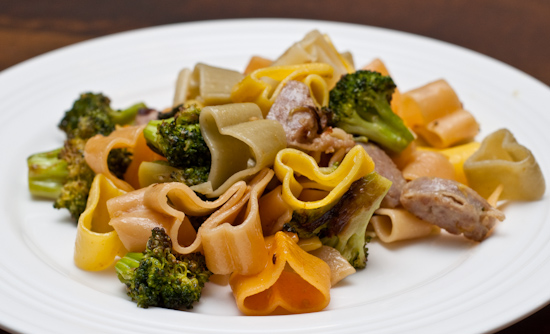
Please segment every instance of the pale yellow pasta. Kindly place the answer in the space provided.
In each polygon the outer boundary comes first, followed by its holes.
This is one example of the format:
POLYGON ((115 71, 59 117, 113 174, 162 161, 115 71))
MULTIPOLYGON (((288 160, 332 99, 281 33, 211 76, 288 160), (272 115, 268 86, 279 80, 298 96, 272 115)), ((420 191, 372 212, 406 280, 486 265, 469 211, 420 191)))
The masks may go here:
POLYGON ((470 187, 486 198, 500 185, 504 186, 500 199, 525 200, 536 200, 541 198, 545 191, 545 180, 539 165, 531 151, 519 143, 508 129, 500 129, 487 136, 483 141, 480 148, 464 163, 464 168, 470 187))
POLYGON ((436 119, 421 127, 416 128, 415 130, 427 143, 436 148, 447 148, 459 143, 473 140, 479 132, 479 125, 471 113, 463 109, 459 109, 442 117, 436 119))
POLYGON ((431 151, 417 151, 412 154, 411 159, 407 165, 403 168, 402 173, 405 179, 410 181, 423 176, 444 178, 447 179, 456 180, 456 177, 454 167, 445 156, 440 153, 431 151))
POLYGON ((376 215, 372 217, 370 221, 378 238, 385 243, 389 243, 402 240, 412 239, 426 237, 440 232, 440 228, 430 223, 424 221, 416 217, 404 209, 400 208, 383 208, 375 211, 376 215))
POLYGON ((319 258, 329 265, 331 277, 331 286, 334 286, 340 281, 346 277, 356 272, 356 270, 342 255, 339 251, 332 247, 326 246, 321 246, 321 247, 309 252, 311 254, 319 258))
POLYGON ((310 89, 314 103, 318 106, 328 103, 329 87, 327 83, 333 76, 334 70, 330 65, 323 63, 308 63, 306 64, 268 67, 259 69, 246 76, 243 80, 233 87, 231 98, 233 102, 252 102, 258 105, 261 109, 264 116, 266 116, 274 102, 285 85, 292 80, 305 82, 310 89))
POLYGON ((341 76, 354 71, 353 62, 349 60, 350 56, 340 54, 335 48, 328 36, 322 34, 317 30, 313 30, 304 36, 302 40, 294 44, 281 55, 271 66, 282 66, 315 63, 323 63, 328 64, 334 68, 334 76, 327 80, 329 89, 334 86, 341 76))
POLYGON ((445 80, 441 79, 401 94, 401 98, 400 111, 405 119, 416 120, 411 124, 407 124, 414 129, 418 126, 422 126, 436 119, 444 116, 462 108, 461 102, 453 89, 445 80))

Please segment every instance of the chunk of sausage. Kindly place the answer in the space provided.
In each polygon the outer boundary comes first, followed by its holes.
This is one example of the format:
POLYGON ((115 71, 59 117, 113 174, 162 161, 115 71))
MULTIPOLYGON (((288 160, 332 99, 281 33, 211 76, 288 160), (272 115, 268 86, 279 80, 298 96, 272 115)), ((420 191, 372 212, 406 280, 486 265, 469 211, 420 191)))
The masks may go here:
POLYGON ((503 213, 490 205, 487 201, 472 189, 458 182, 452 180, 437 178, 422 177, 409 182, 404 188, 400 199, 403 206, 410 212, 419 218, 442 228, 453 234, 463 234, 466 238, 477 241, 482 241, 490 234, 497 221, 502 221, 505 217, 503 213))
POLYGON ((369 143, 359 143, 365 150, 372 159, 375 165, 375 171, 392 182, 392 186, 384 198, 381 204, 381 207, 390 208, 396 208, 400 203, 400 198, 403 188, 406 184, 406 181, 401 172, 385 151, 375 144, 369 143))

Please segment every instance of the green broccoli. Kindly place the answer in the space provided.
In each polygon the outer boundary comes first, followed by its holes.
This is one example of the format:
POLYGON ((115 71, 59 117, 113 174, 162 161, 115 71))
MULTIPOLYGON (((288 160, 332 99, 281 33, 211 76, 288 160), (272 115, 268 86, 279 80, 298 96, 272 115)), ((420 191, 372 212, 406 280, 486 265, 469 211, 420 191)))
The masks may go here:
POLYGON ((86 93, 80 95, 80 98, 74 102, 73 106, 70 110, 66 111, 64 116, 58 125, 61 130, 65 132, 68 138, 78 138, 87 139, 98 134, 107 135, 114 131, 116 125, 130 124, 135 118, 139 110, 147 107, 142 103, 136 104, 125 110, 113 110, 110 106, 110 99, 102 94, 86 93))
POLYGON ((69 173, 66 161, 58 157, 62 149, 60 148, 51 151, 38 153, 34 154, 27 158, 29 191, 34 195, 47 198, 56 199, 59 195, 69 173))
POLYGON ((212 273, 207 269, 204 256, 199 253, 184 255, 172 253, 172 241, 163 228, 156 227, 152 231, 152 235, 148 241, 146 249, 143 253, 128 253, 116 263, 115 267, 119 280, 126 285, 127 293, 140 307, 145 308, 152 306, 174 309, 192 308, 194 303, 200 299, 202 290, 212 273))
MULTIPOLYGON (((101 94, 85 93, 74 103, 72 109, 66 112, 58 127, 65 132, 67 137, 62 148, 46 152, 33 154, 27 159, 28 169, 29 190, 33 195, 55 199, 54 208, 67 208, 74 219, 78 219, 85 208, 91 184, 95 175, 84 159, 84 149, 88 139, 98 134, 107 135, 114 131, 116 125, 132 122, 140 109, 147 107, 141 102, 125 110, 117 111, 110 108, 110 99, 101 94)), ((109 170, 119 178, 123 176, 132 159, 132 154, 126 149, 114 149, 109 153, 108 160, 109 170)))
POLYGON ((156 152, 166 157, 171 166, 178 168, 199 167, 210 167, 211 157, 210 151, 203 138, 200 128, 199 119, 200 109, 194 106, 188 108, 176 107, 177 112, 174 117, 162 120, 156 120, 150 121, 144 130, 144 136, 149 147, 156 152))
POLYGON ((291 221, 285 225, 285 230, 297 233, 302 238, 308 238, 314 236, 318 236, 323 244, 337 249, 349 262, 354 268, 364 268, 367 260, 367 239, 365 235, 367 226, 374 211, 379 208, 381 202, 391 186, 391 182, 374 171, 366 176, 354 182, 337 203, 331 207, 312 210, 298 210, 294 212, 291 221))
POLYGON ((390 76, 384 76, 379 73, 366 70, 360 70, 353 73, 344 75, 330 92, 329 97, 329 109, 332 113, 330 125, 338 127, 353 135, 365 136, 369 139, 394 152, 399 152, 406 148, 414 138, 412 134, 404 124, 401 118, 392 111, 390 104, 396 86, 390 76))

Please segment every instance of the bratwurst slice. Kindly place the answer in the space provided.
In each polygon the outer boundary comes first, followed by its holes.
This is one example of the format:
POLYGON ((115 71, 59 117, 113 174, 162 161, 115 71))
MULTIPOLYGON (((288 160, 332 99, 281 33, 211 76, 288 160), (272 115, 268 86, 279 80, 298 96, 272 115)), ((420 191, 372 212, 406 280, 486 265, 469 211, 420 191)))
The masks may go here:
POLYGON ((403 189, 400 199, 402 205, 410 212, 419 218, 442 228, 453 234, 463 234, 466 238, 480 242, 490 234, 497 221, 502 221, 505 217, 503 213, 490 205, 487 201, 472 189, 456 181, 438 178, 422 177, 409 182, 403 189))

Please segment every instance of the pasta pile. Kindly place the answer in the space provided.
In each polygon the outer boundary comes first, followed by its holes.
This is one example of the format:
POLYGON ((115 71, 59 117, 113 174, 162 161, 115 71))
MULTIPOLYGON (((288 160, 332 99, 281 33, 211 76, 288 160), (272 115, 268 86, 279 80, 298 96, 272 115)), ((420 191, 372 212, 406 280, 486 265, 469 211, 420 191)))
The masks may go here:
MULTIPOLYGON (((399 192, 395 205, 380 204, 383 197, 397 181, 388 181, 378 161, 364 143, 368 138, 360 138, 335 127, 322 126, 305 134, 310 142, 291 139, 288 130, 272 112, 287 88, 306 89, 308 97, 308 107, 292 109, 292 117, 303 117, 303 123, 313 114, 317 125, 323 123, 320 111, 329 104, 330 92, 341 76, 356 71, 351 54, 338 52, 328 36, 313 30, 274 61, 254 55, 243 73, 198 63, 193 69, 183 69, 178 75, 173 104, 195 105, 201 108, 200 129, 212 156, 208 181, 191 187, 177 182, 163 182, 161 175, 170 174, 170 166, 152 163, 165 158, 149 149, 143 136, 144 126, 123 126, 107 136, 97 135, 85 144, 85 159, 95 174, 86 209, 79 219, 74 261, 79 268, 90 271, 105 270, 127 252, 143 252, 153 227, 164 227, 173 242, 173 250, 180 254, 203 253, 211 273, 227 276, 239 310, 245 315, 267 315, 275 312, 298 313, 320 311, 330 303, 330 288, 357 270, 343 256, 336 245, 328 245, 315 236, 303 238, 283 228, 297 212, 337 206, 354 183, 376 173, 380 174, 381 197, 373 202, 374 214, 367 216, 363 234, 385 243, 427 237, 441 233, 442 227, 427 221, 399 203, 399 192), (124 148, 132 152, 134 158, 122 180, 110 172, 107 162, 110 150, 124 148), (199 216, 203 221, 198 230, 191 222, 199 216)), ((480 127, 472 114, 465 109, 452 87, 444 80, 438 80, 407 92, 394 91, 391 103, 392 109, 417 138, 402 152, 381 152, 407 184, 428 177, 455 181, 459 188, 469 186, 496 206, 498 198, 514 200, 535 200, 544 195, 544 178, 532 154, 517 142, 508 130, 501 130, 489 136, 481 143, 474 141, 480 127)), ((383 62, 377 59, 362 68, 390 75, 383 62)), ((341 233, 346 233, 347 226, 341 226, 341 233)))

